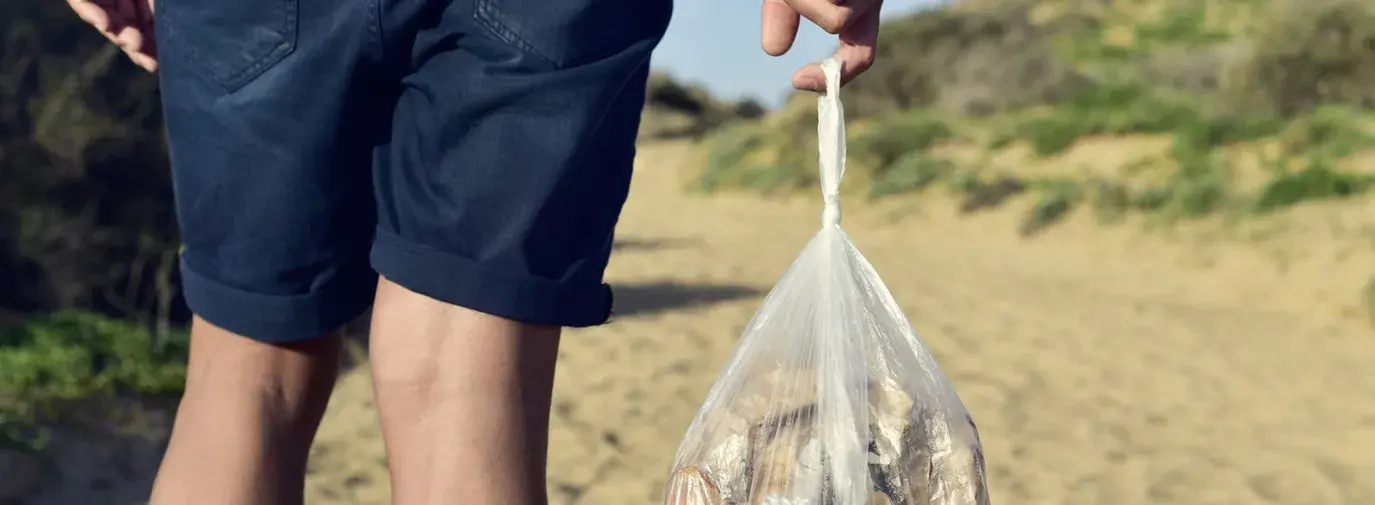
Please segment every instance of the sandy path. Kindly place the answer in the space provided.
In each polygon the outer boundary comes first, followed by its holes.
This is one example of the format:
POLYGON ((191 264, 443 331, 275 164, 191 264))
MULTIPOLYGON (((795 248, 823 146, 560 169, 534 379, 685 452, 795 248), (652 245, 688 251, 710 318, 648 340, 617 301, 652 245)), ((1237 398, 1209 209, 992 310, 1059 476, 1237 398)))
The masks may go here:
MULTIPOLYGON (((1289 220, 1300 225, 1261 241, 1218 240, 1201 233, 1169 237, 1128 226, 1104 228, 1080 218, 1030 241, 1018 239, 1014 211, 955 217, 947 201, 869 207, 848 206, 845 223, 941 361, 982 427, 995 503, 1011 505, 1253 504, 1375 504, 1375 340, 1355 304, 1360 287, 1375 271, 1375 202, 1304 209, 1289 220)), ((638 179, 620 227, 621 247, 608 275, 618 290, 618 320, 605 327, 572 333, 566 340, 558 379, 551 453, 550 493, 556 504, 654 504, 661 499, 663 478, 678 442, 739 333, 761 298, 818 226, 819 198, 780 202, 741 195, 709 198, 682 194, 675 169, 689 158, 682 143, 644 147, 638 179)), ((384 462, 366 375, 354 371, 340 385, 312 462, 309 503, 387 503, 384 462)))

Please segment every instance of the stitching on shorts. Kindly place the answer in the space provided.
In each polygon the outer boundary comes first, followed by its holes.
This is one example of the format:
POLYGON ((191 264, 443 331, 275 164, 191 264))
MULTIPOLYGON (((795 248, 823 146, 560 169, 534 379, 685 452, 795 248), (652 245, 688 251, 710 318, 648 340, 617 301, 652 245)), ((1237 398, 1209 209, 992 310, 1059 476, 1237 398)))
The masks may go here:
POLYGON ((382 61, 386 57, 387 49, 386 37, 387 35, 382 22, 382 4, 381 0, 369 0, 367 7, 368 30, 370 35, 369 47, 378 61, 382 61))
POLYGON ((517 48, 542 59, 558 68, 563 64, 539 50, 500 20, 501 14, 494 4, 494 0, 478 0, 474 16, 477 21, 499 39, 517 48))
POLYGON ((267 55, 245 69, 233 74, 225 80, 232 82, 237 82, 241 85, 264 71, 269 67, 274 65, 294 51, 297 37, 299 33, 298 19, 299 1, 291 0, 286 10, 282 27, 284 36, 284 40, 273 48, 267 55))
POLYGON ((205 59, 201 52, 192 47, 180 52, 185 61, 199 69, 201 78, 230 92, 234 91, 246 85, 254 78, 282 60, 295 50, 299 33, 298 18, 299 0, 285 0, 282 4, 283 15, 279 29, 284 39, 266 51, 264 55, 242 69, 224 75, 205 63, 205 59))

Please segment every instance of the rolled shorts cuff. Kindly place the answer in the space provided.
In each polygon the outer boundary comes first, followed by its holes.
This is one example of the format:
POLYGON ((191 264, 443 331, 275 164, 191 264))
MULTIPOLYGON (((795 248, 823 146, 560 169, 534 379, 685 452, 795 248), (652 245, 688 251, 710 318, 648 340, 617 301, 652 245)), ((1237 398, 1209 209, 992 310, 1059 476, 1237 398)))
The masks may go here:
POLYGON ((335 330, 361 316, 372 304, 375 295, 377 278, 374 272, 366 271, 331 279, 311 293, 299 295, 278 295, 255 293, 230 286, 197 272, 183 263, 181 270, 184 295, 189 308, 200 317, 213 325, 260 342, 279 344, 311 339, 335 330))
POLYGON ((569 281, 537 277, 522 273, 514 273, 409 241, 387 230, 379 229, 376 233, 371 254, 372 267, 385 278, 409 290, 440 301, 523 323, 570 327, 589 327, 605 324, 611 315, 612 296, 610 287, 601 282, 569 281))

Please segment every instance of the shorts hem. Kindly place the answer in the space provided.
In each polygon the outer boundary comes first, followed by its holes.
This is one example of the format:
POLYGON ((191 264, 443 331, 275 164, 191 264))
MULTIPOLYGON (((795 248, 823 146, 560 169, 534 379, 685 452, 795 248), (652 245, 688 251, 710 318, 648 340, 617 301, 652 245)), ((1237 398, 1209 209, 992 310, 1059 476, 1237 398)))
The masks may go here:
POLYGON ((606 283, 544 278, 502 271, 495 267, 412 242, 386 230, 378 229, 371 253, 373 268, 383 277, 409 290, 439 301, 522 323, 581 328, 605 324, 610 317, 612 300, 611 289, 606 283))
POLYGON ((183 264, 181 270, 184 296, 191 311, 213 325, 259 342, 279 344, 301 341, 323 336, 362 316, 372 304, 376 287, 376 275, 372 272, 337 278, 311 293, 300 295, 277 295, 256 293, 230 286, 206 276, 183 264))

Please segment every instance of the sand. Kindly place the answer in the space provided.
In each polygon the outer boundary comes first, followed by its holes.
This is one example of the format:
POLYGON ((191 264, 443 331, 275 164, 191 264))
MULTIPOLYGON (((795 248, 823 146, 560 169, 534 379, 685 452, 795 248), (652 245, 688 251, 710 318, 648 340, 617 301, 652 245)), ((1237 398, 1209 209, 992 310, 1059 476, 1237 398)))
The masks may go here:
MULTIPOLYGON (((1375 272, 1375 201, 1318 204, 1244 227, 1196 226, 1163 231, 1130 224, 1104 227, 1081 215, 1032 239, 1017 235, 1019 205, 975 216, 958 216, 949 200, 930 195, 874 205, 849 204, 844 224, 882 275, 952 379, 982 429, 994 503, 1024 505, 1373 504, 1375 494, 1375 340, 1359 292, 1375 272)), ((549 487, 554 504, 656 504, 662 499, 664 477, 681 437, 749 316, 819 224, 819 199, 804 195, 783 202, 749 195, 703 196, 681 192, 684 165, 694 160, 683 142, 644 145, 634 188, 619 229, 620 243, 607 276, 618 291, 617 319, 608 326, 572 332, 565 340, 556 387, 549 487)), ((382 447, 365 370, 357 369, 342 380, 320 435, 309 481, 309 504, 384 504, 388 493, 382 447)))

